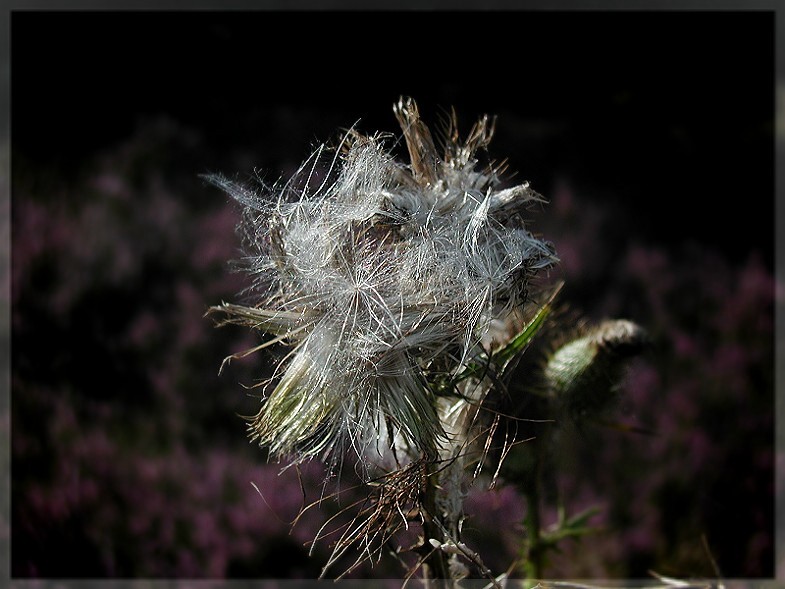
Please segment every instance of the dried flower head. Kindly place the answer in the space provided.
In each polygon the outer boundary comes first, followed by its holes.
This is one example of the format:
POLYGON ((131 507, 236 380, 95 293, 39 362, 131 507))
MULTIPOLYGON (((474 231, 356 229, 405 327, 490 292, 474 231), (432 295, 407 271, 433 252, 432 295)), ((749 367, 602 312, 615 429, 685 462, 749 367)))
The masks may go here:
POLYGON ((333 151, 322 145, 286 184, 247 186, 216 174, 207 178, 243 205, 242 233, 247 251, 245 267, 253 278, 249 306, 224 303, 210 311, 225 314, 225 322, 244 324, 274 336, 271 341, 289 343, 293 348, 278 368, 275 383, 249 427, 253 438, 270 449, 272 455, 301 461, 316 457, 335 463, 349 450, 367 460, 374 456, 434 460, 449 440, 438 413, 438 396, 456 392, 433 385, 453 378, 477 350, 493 321, 525 303, 530 276, 555 262, 553 247, 528 231, 520 213, 539 196, 525 184, 500 189, 500 167, 478 168, 477 152, 487 146, 494 130, 487 116, 475 124, 465 142, 459 140, 454 113, 440 152, 414 101, 402 99, 394 108, 410 157, 409 165, 397 161, 385 145, 388 136, 366 136, 350 129, 333 151))

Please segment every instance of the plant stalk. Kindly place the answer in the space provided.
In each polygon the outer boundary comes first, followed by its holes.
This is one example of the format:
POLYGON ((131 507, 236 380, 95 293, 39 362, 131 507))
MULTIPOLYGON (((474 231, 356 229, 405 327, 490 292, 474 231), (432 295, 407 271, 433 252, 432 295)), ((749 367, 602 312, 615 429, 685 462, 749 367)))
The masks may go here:
POLYGON ((440 491, 438 464, 431 463, 426 466, 425 487, 423 491, 423 520, 424 546, 425 553, 423 563, 424 577, 426 581, 426 586, 430 589, 453 589, 455 585, 451 577, 447 554, 443 550, 431 546, 430 540, 434 539, 441 544, 449 541, 444 532, 445 528, 437 519, 440 515, 437 498, 440 491))
POLYGON ((544 446, 543 436, 539 436, 533 442, 533 460, 531 476, 523 485, 523 493, 526 500, 527 511, 523 522, 527 538, 524 550, 523 571, 527 580, 537 580, 542 578, 544 570, 544 548, 541 538, 541 483, 544 446))

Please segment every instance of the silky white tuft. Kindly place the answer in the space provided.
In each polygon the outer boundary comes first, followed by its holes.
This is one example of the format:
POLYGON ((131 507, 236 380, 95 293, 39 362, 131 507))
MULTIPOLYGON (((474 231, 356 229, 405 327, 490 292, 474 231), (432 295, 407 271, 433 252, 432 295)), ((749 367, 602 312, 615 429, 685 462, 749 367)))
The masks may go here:
POLYGON ((244 266, 253 278, 248 305, 223 304, 211 310, 225 314, 225 321, 250 325, 293 347, 278 368, 278 378, 249 426, 252 437, 276 456, 301 461, 315 457, 335 463, 351 450, 358 456, 432 461, 453 444, 453 427, 444 428, 438 399, 456 391, 433 384, 453 378, 476 352, 493 322, 526 302, 531 275, 555 263, 553 247, 528 231, 521 214, 539 196, 525 184, 501 189, 498 168, 480 169, 475 155, 489 143, 494 129, 486 116, 476 124, 465 141, 459 141, 454 115, 440 152, 413 101, 403 99, 394 107, 411 160, 407 165, 394 158, 381 135, 365 136, 353 130, 344 134, 337 149, 321 146, 286 184, 249 186, 216 174, 207 178, 239 202, 243 210, 242 234, 247 251, 244 266))

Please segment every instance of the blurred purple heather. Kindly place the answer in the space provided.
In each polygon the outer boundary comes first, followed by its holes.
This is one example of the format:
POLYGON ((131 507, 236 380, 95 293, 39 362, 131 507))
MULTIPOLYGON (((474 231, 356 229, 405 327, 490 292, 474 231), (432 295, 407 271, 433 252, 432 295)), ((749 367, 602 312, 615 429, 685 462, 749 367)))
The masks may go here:
MULTIPOLYGON (((253 412, 258 400, 237 393, 236 381, 252 385, 261 370, 247 361, 234 362, 220 379, 216 370, 227 349, 240 351, 255 343, 244 330, 217 330, 201 317, 210 302, 230 298, 243 287, 240 277, 226 272, 225 261, 236 257, 234 209, 204 186, 194 174, 214 165, 198 136, 168 121, 144 125, 136 135, 66 182, 21 160, 15 160, 12 249, 12 575, 20 577, 316 577, 324 558, 308 558, 309 542, 337 504, 307 511, 293 528, 290 523, 302 507, 319 496, 323 472, 314 462, 282 473, 246 440, 239 415, 253 412)), ((602 510, 589 522, 601 529, 588 541, 567 542, 546 569, 549 578, 646 577, 650 569, 667 575, 714 575, 707 548, 727 577, 771 576, 773 569, 773 403, 773 325, 774 283, 771 270, 754 254, 739 264, 697 244, 672 247, 629 240, 622 244, 597 239, 617 212, 600 208, 584 194, 566 184, 554 191, 544 212, 567 285, 563 297, 590 317, 627 316, 646 326, 655 342, 652 355, 634 364, 624 385, 619 423, 651 431, 650 435, 597 427, 560 438, 559 470, 549 479, 545 525, 554 522, 560 502, 572 513, 597 504, 602 510)), ((468 501, 465 535, 490 547, 487 565, 502 570, 517 557, 523 501, 512 480, 491 491, 474 490, 468 501)), ((384 563, 354 571, 359 577, 395 577, 403 572, 384 563)), ((248 155, 238 154, 222 168, 242 170, 248 155)), ((314 549, 328 551, 328 541, 314 549)))

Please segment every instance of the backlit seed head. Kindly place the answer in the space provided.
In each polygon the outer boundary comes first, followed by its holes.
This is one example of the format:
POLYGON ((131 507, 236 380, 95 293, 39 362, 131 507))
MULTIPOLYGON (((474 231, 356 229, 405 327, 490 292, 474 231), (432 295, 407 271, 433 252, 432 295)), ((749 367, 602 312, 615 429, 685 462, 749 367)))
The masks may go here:
POLYGON ((247 253, 243 263, 252 279, 247 305, 223 304, 211 310, 223 314, 226 321, 256 328, 291 346, 291 351, 277 369, 278 378, 249 427, 251 436, 276 456, 304 460, 315 457, 337 462, 348 451, 365 458, 401 451, 411 459, 434 459, 449 441, 437 413, 435 379, 457 373, 480 344, 495 319, 524 304, 530 277, 557 261, 552 246, 527 230, 521 214, 539 196, 525 184, 501 189, 498 167, 479 168, 476 153, 489 144, 493 129, 487 116, 478 121, 465 141, 459 141, 454 116, 440 151, 412 100, 401 100, 394 108, 411 159, 408 165, 397 160, 386 148, 383 135, 365 136, 354 130, 345 133, 335 150, 322 145, 286 184, 248 186, 216 174, 207 179, 230 194, 243 208, 242 234, 247 253))

